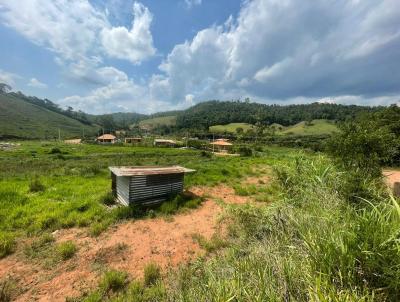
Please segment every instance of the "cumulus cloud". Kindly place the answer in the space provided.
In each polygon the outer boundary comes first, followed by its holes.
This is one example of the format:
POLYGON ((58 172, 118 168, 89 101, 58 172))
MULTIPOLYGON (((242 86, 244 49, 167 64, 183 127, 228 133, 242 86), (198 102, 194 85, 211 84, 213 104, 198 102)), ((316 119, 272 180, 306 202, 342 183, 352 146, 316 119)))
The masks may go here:
POLYGON ((1 69, 0 70, 0 83, 3 83, 8 85, 12 87, 15 86, 16 83, 15 82, 17 79, 22 78, 18 75, 13 73, 7 72, 1 69))
POLYGON ((400 65, 400 43, 400 13, 397 0, 372 1, 338 1, 333 4, 327 1, 294 1, 253 0, 244 2, 237 19, 231 18, 223 25, 210 27, 197 33, 192 40, 175 46, 160 67, 171 86, 171 99, 184 99, 188 91, 200 99, 206 99, 218 97, 227 98, 236 92, 236 98, 248 95, 257 99, 282 101, 302 97, 313 99, 329 96, 354 95, 366 100, 379 95, 400 94, 400 65))
POLYGON ((57 54, 57 61, 60 65, 77 64, 99 58, 105 53, 111 57, 128 60, 137 63, 155 54, 150 27, 152 16, 148 9, 137 1, 133 5, 133 25, 130 31, 124 27, 113 27, 107 17, 106 12, 97 9, 87 0, 60 0, 56 1, 38 0, 33 1, 27 0, 16 1, 12 0, 0 0, 0 18, 4 24, 14 29, 34 43, 49 49, 57 54))
POLYGON ((102 44, 109 56, 121 59, 127 59, 134 63, 138 63, 145 59, 154 55, 155 53, 155 49, 153 45, 153 40, 150 28, 153 16, 143 4, 135 2, 133 8, 134 21, 130 30, 124 27, 104 28, 101 33, 102 44))
POLYGON ((47 85, 44 83, 35 78, 31 78, 29 82, 28 81, 28 86, 36 88, 38 88, 42 89, 47 88, 47 85))
MULTIPOLYGON (((318 0, 308 1, 244 0, 237 16, 228 18, 224 24, 215 24, 196 33, 193 38, 176 45, 163 60, 157 71, 147 79, 138 83, 113 66, 104 66, 103 55, 130 61, 137 64, 156 53, 150 29, 153 16, 143 4, 135 3, 133 7, 133 20, 131 28, 111 26, 106 13, 94 8, 87 0, 21 1, 1 0, 0 16, 2 20, 35 43, 52 49, 59 56, 57 62, 67 70, 70 76, 90 82, 100 86, 90 90, 86 95, 63 98, 62 103, 68 102, 91 112, 105 112, 124 108, 131 111, 149 112, 190 106, 193 100, 251 98, 258 101, 281 103, 302 103, 311 101, 350 102, 368 104, 387 104, 399 99, 400 89, 400 13, 397 0, 384 0, 377 2, 373 0, 342 0, 334 1, 318 0)), ((186 0, 187 5, 200 4, 201 1, 186 0)))

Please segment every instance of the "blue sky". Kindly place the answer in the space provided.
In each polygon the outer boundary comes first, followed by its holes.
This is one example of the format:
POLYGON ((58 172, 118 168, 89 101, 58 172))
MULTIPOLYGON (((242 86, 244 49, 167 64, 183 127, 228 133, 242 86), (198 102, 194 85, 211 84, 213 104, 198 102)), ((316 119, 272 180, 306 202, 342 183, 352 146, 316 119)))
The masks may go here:
POLYGON ((0 80, 27 94, 48 98, 63 106, 69 106, 91 113, 99 113, 125 111, 147 113, 185 108, 196 103, 212 99, 230 100, 249 97, 258 102, 287 104, 291 103, 324 102, 367 104, 375 105, 397 103, 400 99, 400 13, 397 0, 333 0, 298 1, 294 0, 170 0, 166 1, 146 0, 139 1, 123 0, 0 0, 0 57, 0 80))

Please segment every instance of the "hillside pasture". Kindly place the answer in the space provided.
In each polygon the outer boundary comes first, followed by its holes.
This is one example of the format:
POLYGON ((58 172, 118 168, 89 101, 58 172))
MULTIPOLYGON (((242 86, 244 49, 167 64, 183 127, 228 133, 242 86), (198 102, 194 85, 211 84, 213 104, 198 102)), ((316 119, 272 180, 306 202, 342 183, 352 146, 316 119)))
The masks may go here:
POLYGON ((308 123, 304 121, 296 124, 292 126, 286 127, 281 131, 277 131, 276 134, 281 135, 319 135, 330 134, 334 133, 338 131, 338 129, 334 122, 328 120, 321 119, 317 120, 313 120, 308 123))
POLYGON ((231 124, 223 125, 216 125, 209 127, 209 131, 213 133, 230 133, 235 134, 237 128, 242 128, 244 131, 245 132, 250 129, 253 129, 254 127, 253 125, 246 123, 229 123, 231 124))
POLYGON ((58 138, 59 130, 62 139, 81 137, 83 132, 87 135, 94 135, 97 131, 98 127, 85 125, 77 120, 71 118, 61 114, 30 103, 12 95, 0 94, 0 137, 32 138, 39 139, 45 139, 58 138))

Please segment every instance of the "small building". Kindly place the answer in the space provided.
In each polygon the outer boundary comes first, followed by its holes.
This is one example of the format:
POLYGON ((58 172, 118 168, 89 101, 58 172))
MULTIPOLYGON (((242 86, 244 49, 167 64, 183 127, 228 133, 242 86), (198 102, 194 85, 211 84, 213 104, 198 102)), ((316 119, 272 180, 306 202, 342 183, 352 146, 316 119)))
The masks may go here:
POLYGON ((154 146, 163 146, 172 147, 176 146, 177 142, 173 140, 163 139, 155 139, 153 143, 154 146))
POLYGON ((125 143, 128 144, 132 144, 139 143, 143 140, 142 139, 141 137, 128 137, 126 138, 125 139, 125 143))
POLYGON ((221 152, 226 153, 230 150, 233 144, 228 142, 229 141, 223 140, 217 140, 215 141, 210 143, 212 147, 213 151, 221 152))
POLYGON ((184 173, 194 172, 194 170, 189 169, 179 166, 159 167, 161 166, 136 166, 132 167, 110 167, 112 182, 112 192, 118 202, 124 205, 134 204, 149 205, 159 203, 166 200, 171 194, 176 194, 182 192, 183 188, 184 178, 184 173))
POLYGON ((110 134, 104 134, 102 135, 98 137, 97 137, 96 141, 100 143, 109 143, 113 144, 117 142, 117 138, 114 135, 110 134))
POLYGON ((71 139, 69 140, 64 140, 64 143, 69 144, 80 144, 82 143, 82 139, 71 139))

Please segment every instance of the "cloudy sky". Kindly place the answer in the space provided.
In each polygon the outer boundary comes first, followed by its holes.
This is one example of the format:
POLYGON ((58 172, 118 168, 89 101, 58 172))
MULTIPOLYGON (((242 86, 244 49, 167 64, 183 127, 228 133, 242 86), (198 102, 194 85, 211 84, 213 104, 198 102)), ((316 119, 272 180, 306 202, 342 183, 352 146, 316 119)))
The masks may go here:
POLYGON ((302 103, 314 101, 365 104, 390 104, 400 101, 400 0, 170 0, 166 1, 154 0, 0 0, 0 80, 27 94, 48 98, 63 106, 69 106, 91 113, 130 111, 146 113, 184 108, 196 103, 211 99, 231 100, 249 97, 253 100, 268 103, 302 103))

